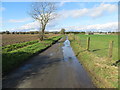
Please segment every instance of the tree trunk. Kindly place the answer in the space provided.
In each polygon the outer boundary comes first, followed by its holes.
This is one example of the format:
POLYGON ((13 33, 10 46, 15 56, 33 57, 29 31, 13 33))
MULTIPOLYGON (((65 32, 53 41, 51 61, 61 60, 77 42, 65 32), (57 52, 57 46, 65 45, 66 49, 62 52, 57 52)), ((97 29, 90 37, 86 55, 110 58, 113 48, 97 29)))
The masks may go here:
POLYGON ((43 25, 40 33, 40 37, 39 35, 40 38, 40 41, 43 41, 44 37, 45 25, 44 26, 43 25))

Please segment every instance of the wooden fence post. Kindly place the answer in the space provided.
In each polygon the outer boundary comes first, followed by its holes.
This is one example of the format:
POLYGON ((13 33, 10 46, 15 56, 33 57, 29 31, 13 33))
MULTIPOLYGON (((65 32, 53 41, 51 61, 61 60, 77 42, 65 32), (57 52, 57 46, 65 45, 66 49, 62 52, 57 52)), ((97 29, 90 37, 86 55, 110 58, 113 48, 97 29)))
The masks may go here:
POLYGON ((109 58, 112 58, 113 49, 113 45, 114 41, 110 41, 109 46, 109 53, 108 51, 109 58))
POLYGON ((73 37, 75 41, 75 33, 73 36, 73 37))
POLYGON ((81 42, 79 37, 78 40, 79 46, 81 42))
POLYGON ((87 48, 86 48, 89 52, 90 44, 90 37, 88 37, 87 40, 87 48))
POLYGON ((76 37, 74 33, 74 40, 76 40, 76 37))

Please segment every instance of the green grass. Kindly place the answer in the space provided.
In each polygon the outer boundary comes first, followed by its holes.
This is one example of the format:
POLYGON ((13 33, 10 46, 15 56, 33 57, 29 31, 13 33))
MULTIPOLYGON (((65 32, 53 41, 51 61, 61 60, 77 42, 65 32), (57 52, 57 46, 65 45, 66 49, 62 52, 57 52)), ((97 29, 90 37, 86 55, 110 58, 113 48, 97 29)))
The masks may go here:
MULTIPOLYGON (((17 49, 22 48, 26 46, 34 44, 39 42, 39 40, 32 40, 34 41, 30 41, 22 43, 18 43, 10 45, 4 46, 2 48, 2 52, 4 53, 12 51, 17 49)), ((49 38, 49 40, 44 40, 47 41, 51 42, 55 40, 56 40, 57 37, 51 37, 53 38, 49 38), (51 39, 53 40, 50 40, 51 39)))
POLYGON ((118 36, 116 35, 76 35, 79 36, 80 41, 81 43, 80 42, 81 47, 86 48, 87 37, 90 37, 91 40, 90 45, 90 51, 95 54, 99 57, 108 57, 109 45, 110 41, 114 41, 113 50, 113 55, 112 59, 115 61, 119 60, 118 57, 118 36))
MULTIPOLYGON (((90 50, 101 48, 103 48, 107 47, 107 43, 105 41, 109 42, 109 40, 115 40, 116 36, 111 36, 113 35, 107 36, 91 35, 78 35, 80 38, 81 42, 79 45, 78 41, 74 40, 73 39, 71 35, 69 38, 71 42, 71 45, 80 62, 82 63, 85 68, 89 73, 90 77, 91 77, 94 84, 99 88, 118 88, 118 67, 114 66, 112 66, 110 62, 112 60, 108 58, 106 58, 107 56, 103 54, 100 53, 107 53, 104 51, 102 51, 98 53, 93 52, 85 50, 86 46, 86 38, 89 36, 91 37, 91 40, 92 44, 90 48, 90 50), (101 44, 99 43, 100 42, 104 45, 102 46, 97 44, 97 43, 101 44), (103 39, 103 43, 102 41, 103 39), (95 44, 97 45, 94 45, 95 44)), ((116 45, 115 43, 114 48, 117 47, 117 43, 116 45)))
POLYGON ((38 40, 33 40, 35 41, 30 41, 22 43, 18 43, 10 45, 4 46, 2 48, 2 52, 7 52, 15 50, 26 46, 29 45, 33 44, 38 42, 38 40))
POLYGON ((47 40, 43 40, 45 41, 35 43, 31 45, 25 46, 27 47, 19 48, 16 50, 11 51, 7 52, 3 52, 2 55, 2 68, 3 70, 2 71, 4 74, 10 71, 22 63, 26 60, 31 56, 34 54, 38 53, 38 52, 43 50, 49 46, 53 44, 51 43, 53 43, 57 40, 61 38, 63 36, 59 36, 51 38, 50 38, 47 40))

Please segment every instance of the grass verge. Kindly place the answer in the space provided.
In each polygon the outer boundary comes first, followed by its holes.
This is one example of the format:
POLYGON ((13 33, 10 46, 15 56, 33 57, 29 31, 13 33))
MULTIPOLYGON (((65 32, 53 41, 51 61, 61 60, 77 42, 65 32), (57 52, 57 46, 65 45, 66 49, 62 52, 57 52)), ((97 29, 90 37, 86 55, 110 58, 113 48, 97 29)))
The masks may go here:
POLYGON ((71 45, 74 51, 78 58, 85 68, 87 72, 88 71, 90 75, 90 78, 91 76, 93 83, 97 86, 95 87, 102 88, 118 88, 118 67, 112 66, 111 67, 110 59, 103 57, 99 57, 95 54, 87 51, 78 44, 77 41, 70 39, 71 43, 71 45))

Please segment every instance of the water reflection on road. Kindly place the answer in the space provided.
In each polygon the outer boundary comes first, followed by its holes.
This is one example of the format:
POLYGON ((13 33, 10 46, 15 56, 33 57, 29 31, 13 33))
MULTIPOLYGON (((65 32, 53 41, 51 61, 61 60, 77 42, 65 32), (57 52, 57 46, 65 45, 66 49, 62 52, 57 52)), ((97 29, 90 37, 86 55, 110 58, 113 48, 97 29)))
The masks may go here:
MULTIPOLYGON (((92 82, 91 81, 90 77, 89 77, 87 72, 85 70, 82 65, 78 60, 73 51, 71 46, 70 45, 70 40, 69 42, 68 37, 66 37, 66 41, 64 42, 64 46, 62 47, 63 51, 64 61, 65 63, 63 64, 67 67, 64 67, 68 69, 66 70, 70 70, 72 78, 73 76, 75 80, 76 78, 76 81, 75 82, 82 87, 92 87, 93 89, 94 86, 92 82)), ((69 73, 69 71, 67 71, 65 72, 69 73)))
POLYGON ((71 46, 70 45, 70 40, 69 42, 68 37, 66 37, 66 39, 64 43, 63 42, 64 46, 62 47, 63 51, 64 61, 71 61, 72 59, 73 63, 75 61, 79 62, 78 61, 73 51, 71 46))

